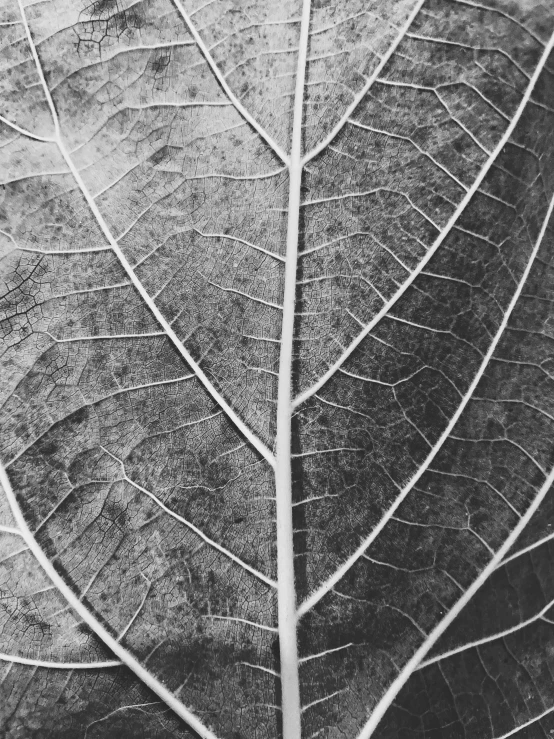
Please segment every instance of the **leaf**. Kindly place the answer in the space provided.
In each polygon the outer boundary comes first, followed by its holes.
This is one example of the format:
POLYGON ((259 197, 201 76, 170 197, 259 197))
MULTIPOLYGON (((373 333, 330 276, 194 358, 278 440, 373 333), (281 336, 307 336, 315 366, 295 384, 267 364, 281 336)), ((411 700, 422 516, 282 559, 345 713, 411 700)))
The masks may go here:
POLYGON ((15 521, 7 509, 0 508, 0 540, 2 580, 3 587, 0 593, 0 691, 3 707, 0 724, 3 737, 27 736, 40 729, 41 736, 57 738, 83 736, 89 737, 113 735, 135 737, 191 737, 190 733, 176 721, 166 705, 136 680, 135 676, 108 652, 103 645, 65 602, 29 550, 15 521))
POLYGON ((166 0, 4 1, 0 28, 5 59, 0 96, 3 173, 1 223, 3 368, 0 420, 8 554, 20 539, 26 548, 1 564, 10 667, 1 720, 16 737, 61 730, 69 736, 189 736, 270 739, 528 737, 550 733, 554 708, 550 556, 554 475, 552 363, 554 12, 538 0, 444 0, 247 2, 166 0), (76 670, 65 687, 60 668, 41 662, 72 659, 87 664, 89 650, 117 665, 76 670), (37 601, 38 581, 55 584, 37 601))

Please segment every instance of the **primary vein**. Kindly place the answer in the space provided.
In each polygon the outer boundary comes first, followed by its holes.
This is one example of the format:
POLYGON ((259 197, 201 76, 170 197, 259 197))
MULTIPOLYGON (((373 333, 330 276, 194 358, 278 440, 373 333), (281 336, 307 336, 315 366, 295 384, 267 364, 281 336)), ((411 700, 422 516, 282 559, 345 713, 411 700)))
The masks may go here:
POLYGON ((283 739, 301 739, 301 715, 296 624, 296 600, 294 570, 291 443, 292 403, 292 375, 295 311, 302 173, 302 132, 304 92, 311 6, 310 0, 303 0, 294 105, 291 156, 289 168, 289 193, 283 311, 277 406, 276 457, 275 475, 276 489, 278 598, 278 613, 281 673, 283 724, 283 739))

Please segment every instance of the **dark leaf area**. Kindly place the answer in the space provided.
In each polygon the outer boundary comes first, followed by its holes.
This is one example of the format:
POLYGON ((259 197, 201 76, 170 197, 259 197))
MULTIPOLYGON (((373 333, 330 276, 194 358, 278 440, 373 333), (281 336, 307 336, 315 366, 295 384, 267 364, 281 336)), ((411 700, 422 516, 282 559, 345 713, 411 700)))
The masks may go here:
POLYGON ((129 670, 120 667, 102 671, 80 670, 74 673, 17 665, 0 665, 0 698, 2 702, 2 714, 0 718, 0 730, 6 739, 23 739, 38 737, 42 739, 177 739, 196 739, 196 735, 174 717, 171 711, 152 693, 143 687, 129 670))

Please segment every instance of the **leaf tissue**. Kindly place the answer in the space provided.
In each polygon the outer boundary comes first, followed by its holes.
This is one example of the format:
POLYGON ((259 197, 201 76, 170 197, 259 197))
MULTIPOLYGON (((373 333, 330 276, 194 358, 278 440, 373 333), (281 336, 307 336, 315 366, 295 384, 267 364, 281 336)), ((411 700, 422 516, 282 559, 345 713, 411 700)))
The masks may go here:
POLYGON ((0 0, 0 367, 0 737, 14 739, 548 739, 554 731, 554 3, 545 0, 0 0))

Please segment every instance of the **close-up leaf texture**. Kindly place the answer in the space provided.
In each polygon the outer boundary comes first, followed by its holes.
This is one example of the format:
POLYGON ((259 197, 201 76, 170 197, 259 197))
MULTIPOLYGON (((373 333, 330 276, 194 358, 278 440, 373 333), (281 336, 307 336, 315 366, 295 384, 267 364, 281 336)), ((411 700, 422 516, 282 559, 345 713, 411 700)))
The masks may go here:
POLYGON ((554 0, 0 0, 0 738, 14 739, 550 739, 554 731, 554 0))

